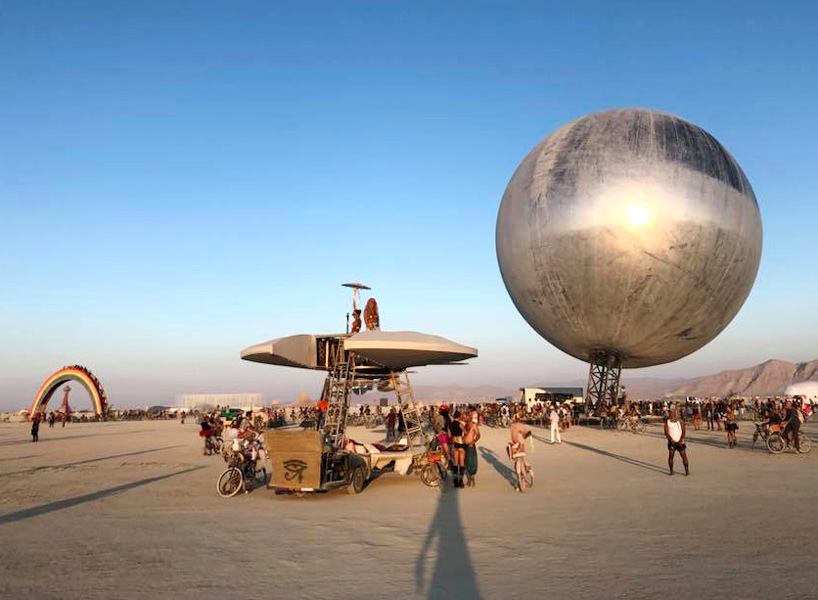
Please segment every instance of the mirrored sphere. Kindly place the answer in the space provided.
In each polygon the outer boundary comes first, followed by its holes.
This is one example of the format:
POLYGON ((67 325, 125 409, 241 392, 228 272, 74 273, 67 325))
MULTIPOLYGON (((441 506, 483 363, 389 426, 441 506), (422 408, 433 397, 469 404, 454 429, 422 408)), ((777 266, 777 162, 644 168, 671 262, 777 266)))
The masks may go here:
POLYGON ((543 338, 567 353, 586 362, 593 351, 602 350, 619 355, 623 367, 643 367, 675 361, 697 350, 717 336, 734 318, 750 292, 758 270, 762 245, 762 226, 759 208, 752 187, 738 163, 712 135, 691 123, 667 113, 643 109, 617 109, 584 116, 550 134, 525 157, 508 184, 499 211, 496 229, 497 256, 504 283, 519 312, 543 338))

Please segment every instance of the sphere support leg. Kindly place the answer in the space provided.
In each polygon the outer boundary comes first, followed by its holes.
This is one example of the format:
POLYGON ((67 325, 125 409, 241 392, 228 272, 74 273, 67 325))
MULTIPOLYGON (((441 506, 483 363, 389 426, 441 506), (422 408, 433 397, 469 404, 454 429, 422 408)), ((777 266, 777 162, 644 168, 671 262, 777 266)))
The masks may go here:
POLYGON ((604 351, 594 351, 589 358, 590 368, 586 392, 586 414, 598 414, 603 404, 614 404, 618 401, 620 383, 621 367, 621 359, 615 354, 604 351))

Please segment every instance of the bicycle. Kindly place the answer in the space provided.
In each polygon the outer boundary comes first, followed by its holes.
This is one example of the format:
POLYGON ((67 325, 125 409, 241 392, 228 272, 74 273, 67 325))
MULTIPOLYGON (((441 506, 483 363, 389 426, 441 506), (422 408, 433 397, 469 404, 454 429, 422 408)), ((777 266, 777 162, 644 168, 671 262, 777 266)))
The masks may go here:
POLYGON ((766 447, 767 443, 770 433, 770 432, 766 425, 759 422, 754 422, 755 427, 755 431, 753 434, 753 439, 751 447, 753 449, 756 443, 760 438, 766 447))
POLYGON ((364 426, 364 417, 360 415, 348 414, 346 423, 348 427, 359 426, 364 426))
POLYGON ((440 487, 447 479, 447 473, 444 463, 444 455, 436 439, 432 438, 425 451, 421 454, 414 457, 413 463, 413 468, 420 476, 422 482, 429 487, 440 487))
POLYGON ((619 431, 629 431, 634 434, 640 434, 645 432, 646 428, 645 424, 640 417, 625 417, 619 421, 618 428, 619 431))
POLYGON ((217 493, 224 498, 231 498, 243 490, 247 492, 251 491, 255 486, 257 478, 257 465, 259 457, 259 444, 251 444, 244 450, 235 451, 231 450, 225 451, 224 458, 229 467, 221 474, 217 481, 217 493))
POLYGON ((793 441, 791 441, 791 436, 784 437, 782 430, 771 432, 766 441, 767 446, 770 452, 774 454, 779 454, 785 451, 786 449, 790 449, 794 452, 804 454, 810 453, 811 448, 811 443, 810 438, 806 435, 799 435, 799 444, 797 449, 793 441))
POLYGON ((204 438, 203 455, 221 454, 222 448, 222 438, 213 430, 199 432, 200 434, 204 438))
POLYGON ((620 424, 618 420, 616 415, 610 415, 601 419, 601 427, 604 429, 613 429, 615 430, 619 428, 620 424))
POLYGON ((372 429, 376 427, 384 424, 384 420, 382 416, 375 414, 369 415, 364 415, 364 426, 368 429, 372 429))
POLYGON ((526 455, 521 444, 515 444, 510 442, 507 446, 507 453, 510 459, 514 461, 514 469, 517 479, 517 490, 522 493, 529 489, 533 488, 534 482, 534 473, 533 469, 526 460, 526 455))

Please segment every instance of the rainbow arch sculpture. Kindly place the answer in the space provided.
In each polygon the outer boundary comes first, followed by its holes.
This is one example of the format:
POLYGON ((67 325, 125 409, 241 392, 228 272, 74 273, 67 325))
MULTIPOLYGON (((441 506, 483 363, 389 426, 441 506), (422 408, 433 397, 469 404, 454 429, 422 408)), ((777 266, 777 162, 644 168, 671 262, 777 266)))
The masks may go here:
POLYGON ((63 384, 69 381, 75 381, 84 387, 90 395, 96 414, 102 418, 108 414, 108 402, 103 386, 90 370, 80 365, 73 365, 64 368, 51 375, 41 386, 32 405, 29 415, 33 415, 37 412, 44 412, 54 392, 63 384))

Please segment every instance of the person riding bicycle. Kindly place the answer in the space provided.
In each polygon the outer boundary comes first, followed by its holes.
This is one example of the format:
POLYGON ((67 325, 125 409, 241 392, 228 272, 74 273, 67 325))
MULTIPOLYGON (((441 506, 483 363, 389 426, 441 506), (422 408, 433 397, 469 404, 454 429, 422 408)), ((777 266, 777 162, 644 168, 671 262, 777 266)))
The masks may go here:
POLYGON ((199 435, 203 438, 204 446, 204 452, 208 454, 211 450, 210 448, 212 439, 216 434, 216 430, 213 422, 209 416, 205 414, 200 423, 200 429, 199 435))
POLYGON ((519 481, 523 478, 526 471, 532 469, 526 460, 525 445, 525 440, 531 437, 532 433, 530 429, 519 420, 519 416, 517 416, 514 423, 511 426, 511 441, 508 446, 507 451, 510 459, 514 461, 516 473, 519 481))
POLYGON ((783 419, 782 415, 778 411, 773 408, 763 411, 763 420, 759 424, 765 433, 768 434, 771 432, 771 426, 782 424, 783 419))
POLYGON ((789 399, 786 403, 786 414, 784 418, 785 425, 782 431, 782 438, 789 443, 789 433, 792 433, 793 443, 796 451, 800 451, 800 441, 799 436, 801 421, 800 409, 789 399))

